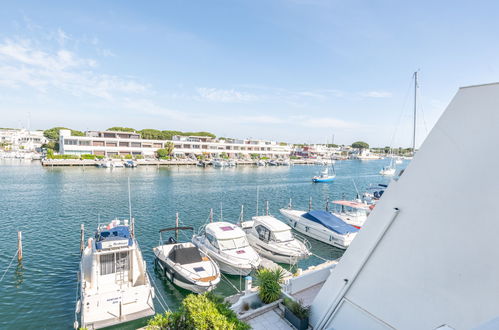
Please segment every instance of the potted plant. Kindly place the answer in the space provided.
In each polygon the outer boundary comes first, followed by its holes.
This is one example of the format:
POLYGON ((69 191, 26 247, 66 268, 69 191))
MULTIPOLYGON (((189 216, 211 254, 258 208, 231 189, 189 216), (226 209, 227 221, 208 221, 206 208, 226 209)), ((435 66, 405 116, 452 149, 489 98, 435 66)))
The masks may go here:
POLYGON ((259 287, 258 294, 259 298, 263 303, 268 304, 273 302, 279 299, 281 295, 281 284, 283 280, 284 275, 282 269, 276 269, 272 270, 264 268, 260 268, 256 274, 257 283, 259 287))
POLYGON ((283 301, 285 307, 284 316, 291 324, 299 330, 304 330, 308 328, 309 318, 309 307, 304 306, 301 301, 296 301, 286 297, 283 301))

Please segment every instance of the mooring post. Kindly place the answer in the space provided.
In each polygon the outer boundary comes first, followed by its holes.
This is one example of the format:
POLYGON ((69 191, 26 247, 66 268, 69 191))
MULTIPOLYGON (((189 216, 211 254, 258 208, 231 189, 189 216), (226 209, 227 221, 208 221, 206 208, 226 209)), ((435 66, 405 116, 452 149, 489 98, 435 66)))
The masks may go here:
POLYGON ((210 209, 210 213, 209 218, 211 224, 213 221, 213 208, 210 209))
POLYGON ((22 247, 22 232, 20 231, 18 231, 18 260, 19 262, 22 261, 23 256, 22 247))
POLYGON ((326 208, 325 206, 326 211, 329 211, 329 196, 327 196, 326 201, 326 208))
MULTIPOLYGON (((176 216, 176 227, 179 227, 179 214, 177 211, 176 216)), ((177 228, 176 230, 176 240, 178 243, 178 236, 179 232, 177 228)))
POLYGON ((266 214, 268 217, 269 213, 269 202, 267 199, 266 204, 266 214))
POLYGON ((82 255, 84 248, 84 224, 81 224, 80 242, 80 252, 82 255))
POLYGON ((308 211, 311 211, 312 207, 312 197, 309 197, 309 204, 308 211))
POLYGON ((292 200, 290 197, 288 207, 290 210, 292 207, 292 200))

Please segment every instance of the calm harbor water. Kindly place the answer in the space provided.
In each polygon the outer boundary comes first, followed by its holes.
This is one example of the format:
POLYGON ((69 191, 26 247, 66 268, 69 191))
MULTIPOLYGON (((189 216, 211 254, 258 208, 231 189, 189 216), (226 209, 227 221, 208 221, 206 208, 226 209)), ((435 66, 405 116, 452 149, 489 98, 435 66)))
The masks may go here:
MULTIPOLYGON (((307 209, 309 196, 313 199, 314 208, 324 208, 326 199, 355 198, 354 182, 361 193, 371 184, 387 183, 388 179, 378 175, 379 170, 390 160, 353 161, 339 161, 335 164, 337 180, 329 184, 313 184, 310 178, 321 170, 319 166, 267 167, 244 166, 226 169, 183 167, 141 167, 133 169, 103 169, 86 167, 44 168, 38 163, 15 160, 0 160, 0 278, 17 250, 17 230, 23 230, 24 259, 19 266, 16 259, 0 284, 0 329, 42 328, 47 329, 69 329, 73 326, 76 289, 76 274, 78 269, 80 224, 85 224, 86 237, 92 234, 100 216, 101 222, 128 217, 127 179, 131 182, 132 211, 136 221, 136 234, 153 279, 170 307, 174 309, 188 292, 175 287, 154 272, 152 248, 158 243, 158 230, 175 224, 175 212, 179 212, 182 224, 193 226, 197 229, 207 222, 210 208, 214 208, 215 218, 219 219, 222 206, 224 221, 237 222, 241 205, 245 204, 245 218, 248 219, 256 213, 256 191, 259 186, 260 214, 264 211, 266 199, 270 204, 270 213, 281 219, 278 209, 285 207, 291 197, 295 208, 307 209)), ((339 258, 343 251, 310 239, 315 255, 328 259, 339 258)), ((220 283, 215 292, 225 295, 236 293, 234 287, 244 286, 238 277, 230 277, 220 283)), ((302 268, 322 262, 320 258, 313 256, 297 265, 302 268)), ((146 321, 140 321, 116 328, 129 329, 144 325, 146 321)), ((163 311, 158 303, 155 310, 163 311)))

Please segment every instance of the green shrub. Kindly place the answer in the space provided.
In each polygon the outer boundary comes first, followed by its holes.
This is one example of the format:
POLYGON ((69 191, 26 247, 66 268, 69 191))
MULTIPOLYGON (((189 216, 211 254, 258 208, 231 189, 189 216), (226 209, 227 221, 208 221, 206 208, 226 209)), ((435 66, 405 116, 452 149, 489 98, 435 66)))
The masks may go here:
POLYGON ((120 159, 123 158, 119 155, 112 155, 111 158, 116 159, 120 159))
POLYGON ((81 157, 81 159, 95 159, 95 155, 89 154, 83 154, 79 157, 81 157))
POLYGON ((145 157, 142 155, 135 155, 135 159, 142 159, 145 157))
POLYGON ((283 299, 283 303, 294 315, 303 320, 309 317, 309 307, 304 306, 302 302, 303 301, 296 301, 287 297, 283 299))
POLYGON ((228 304, 224 302, 222 298, 216 296, 210 293, 201 295, 191 294, 184 299, 178 311, 174 312, 167 312, 163 314, 158 314, 153 318, 148 321, 148 329, 163 329, 168 330, 172 329, 187 330, 249 330, 251 326, 239 320, 234 312, 230 309, 228 304))
POLYGON ((132 155, 128 154, 127 155, 126 154, 124 158, 127 159, 132 159, 133 158, 132 155))
POLYGON ((252 328, 247 324, 238 319, 236 313, 230 308, 230 304, 224 301, 223 297, 217 296, 213 292, 209 292, 205 294, 208 299, 214 303, 219 313, 226 317, 229 322, 235 325, 235 330, 248 330, 252 328))
POLYGON ((97 155, 96 158, 100 160, 104 159, 104 156, 102 155, 97 155))
POLYGON ((259 287, 258 295, 261 300, 266 304, 272 303, 280 298, 281 294, 281 284, 283 280, 284 273, 282 269, 278 268, 273 270, 261 268, 256 272, 256 277, 257 283, 259 287))

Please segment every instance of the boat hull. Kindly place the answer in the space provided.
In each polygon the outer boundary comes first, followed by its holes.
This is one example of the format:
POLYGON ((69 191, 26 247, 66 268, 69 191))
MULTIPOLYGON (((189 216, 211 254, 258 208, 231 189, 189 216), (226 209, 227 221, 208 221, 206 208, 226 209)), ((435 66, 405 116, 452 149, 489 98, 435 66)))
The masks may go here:
POLYGON ((342 249, 347 249, 353 239, 354 238, 347 239, 343 239, 333 232, 323 227, 309 221, 300 216, 293 214, 287 209, 280 209, 281 214, 285 216, 289 225, 295 230, 307 236, 332 246, 342 249))
POLYGON ((315 178, 315 177, 311 180, 315 183, 322 183, 333 182, 335 179, 335 177, 327 178, 315 178))
POLYGON ((192 292, 201 294, 202 293, 208 292, 213 290, 219 282, 219 278, 215 283, 209 283, 206 285, 202 286, 195 283, 191 280, 181 275, 177 272, 169 265, 162 260, 156 258, 158 266, 167 279, 175 285, 184 289, 192 292))

